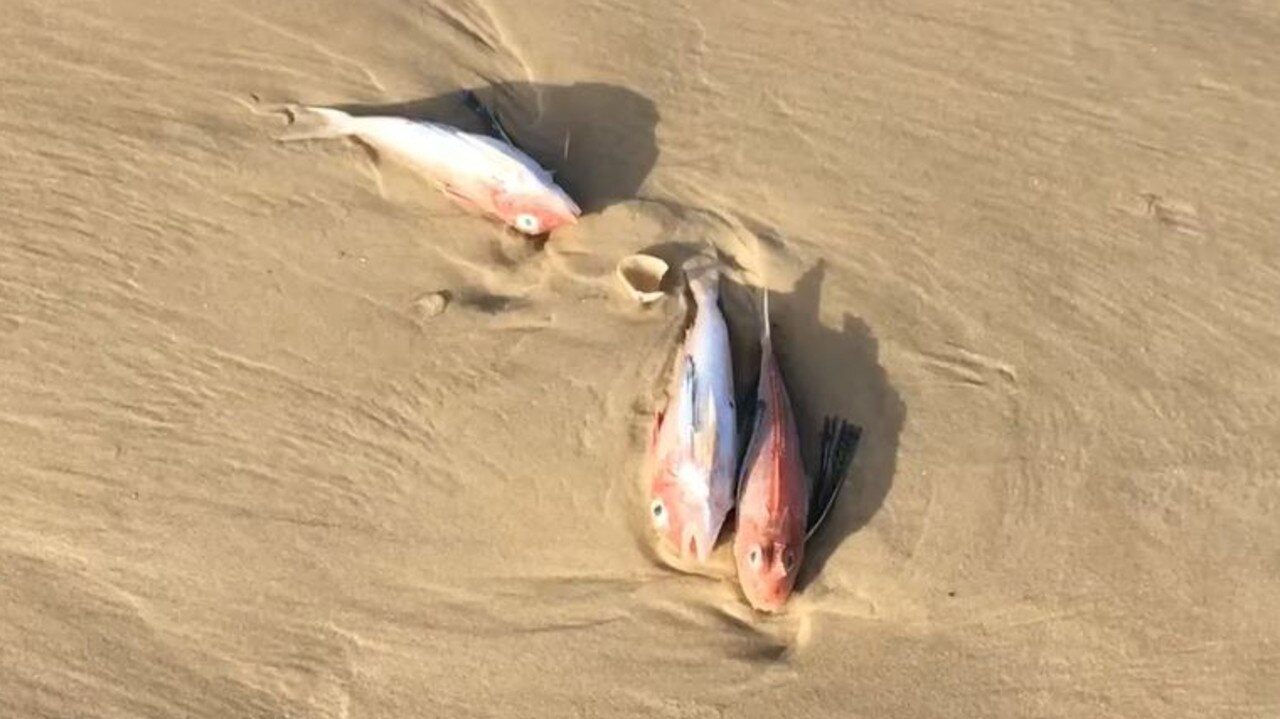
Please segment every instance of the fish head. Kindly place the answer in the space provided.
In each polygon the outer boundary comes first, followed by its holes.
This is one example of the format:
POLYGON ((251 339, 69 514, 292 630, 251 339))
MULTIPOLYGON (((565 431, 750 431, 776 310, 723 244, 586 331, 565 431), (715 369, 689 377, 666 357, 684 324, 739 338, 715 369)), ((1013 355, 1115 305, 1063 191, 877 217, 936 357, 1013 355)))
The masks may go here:
POLYGON ((778 534, 759 531, 757 527, 749 525, 739 527, 734 546, 735 561, 740 585, 745 596, 754 609, 765 612, 777 612, 785 605, 794 588, 803 557, 804 549, 803 538, 792 540, 778 534))
POLYGON ((506 224, 527 235, 539 235, 551 232, 563 226, 576 224, 581 211, 577 205, 562 189, 554 185, 541 185, 533 188, 523 188, 518 191, 502 192, 494 198, 494 206, 498 215, 506 224))
POLYGON ((718 507, 707 490, 708 480, 670 472, 660 472, 652 483, 650 491, 649 516, 655 531, 669 546, 677 551, 681 559, 705 564, 709 558, 720 532, 727 509, 718 507))

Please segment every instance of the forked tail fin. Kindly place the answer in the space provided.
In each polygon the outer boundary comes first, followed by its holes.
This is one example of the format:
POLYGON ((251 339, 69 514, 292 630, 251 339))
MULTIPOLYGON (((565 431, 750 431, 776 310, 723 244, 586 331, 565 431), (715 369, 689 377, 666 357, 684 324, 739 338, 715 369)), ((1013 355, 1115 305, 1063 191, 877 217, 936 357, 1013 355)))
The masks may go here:
POLYGON ((690 290, 696 302, 699 306, 714 304, 719 296, 719 286, 720 274, 718 262, 714 257, 697 257, 686 263, 684 269, 690 290))
POLYGON ((355 134, 355 118, 343 111, 330 108, 302 106, 295 105, 283 108, 283 112, 289 116, 290 124, 277 139, 282 142, 343 137, 355 134))

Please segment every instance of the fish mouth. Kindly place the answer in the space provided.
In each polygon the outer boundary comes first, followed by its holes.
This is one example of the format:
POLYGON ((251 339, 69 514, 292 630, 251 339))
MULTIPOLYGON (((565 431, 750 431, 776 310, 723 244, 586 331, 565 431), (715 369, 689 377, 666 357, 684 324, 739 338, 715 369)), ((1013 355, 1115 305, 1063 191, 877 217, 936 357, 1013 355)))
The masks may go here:
POLYGON ((715 539, 707 527, 703 526, 687 526, 681 538, 680 551, 681 555, 687 559, 693 559, 702 564, 706 564, 714 547, 715 539))
POLYGON ((572 201, 562 197, 561 202, 559 207, 549 207, 547 210, 549 216, 546 231, 552 231, 561 227, 572 226, 579 224, 580 211, 572 201))
POLYGON ((768 614, 775 614, 781 612, 787 603, 787 598, 782 595, 775 597, 764 598, 762 597, 753 597, 748 595, 747 599, 752 608, 756 611, 768 614))
POLYGON ((759 586, 751 587, 744 583, 742 586, 743 592, 748 602, 754 610, 765 613, 776 613, 782 611, 788 602, 791 592, 791 586, 759 586))
POLYGON ((565 213, 573 218, 569 222, 576 222, 577 217, 581 215, 582 211, 578 204, 572 199, 564 189, 557 186, 556 193, 563 207, 565 213))

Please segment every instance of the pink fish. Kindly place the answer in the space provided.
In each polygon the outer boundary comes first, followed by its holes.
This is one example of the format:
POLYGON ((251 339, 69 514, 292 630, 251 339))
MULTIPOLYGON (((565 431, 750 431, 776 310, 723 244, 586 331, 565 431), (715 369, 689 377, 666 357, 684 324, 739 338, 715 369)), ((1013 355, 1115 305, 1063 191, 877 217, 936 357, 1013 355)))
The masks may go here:
POLYGON ((829 417, 824 425, 819 472, 813 482, 806 474, 801 455, 798 434, 790 400, 773 350, 766 290, 763 305, 762 351, 752 434, 742 463, 737 498, 736 530, 733 549, 740 585, 749 603, 759 611, 774 612, 782 609, 792 592, 805 552, 805 545, 829 513, 840 488, 860 436, 860 429, 841 420, 829 417))
POLYGON ((651 520, 659 535, 684 558, 706 563, 733 502, 733 488, 737 456, 737 428, 728 329, 718 306, 719 272, 713 261, 687 267, 685 271, 696 307, 694 320, 677 355, 665 409, 655 416, 649 448, 647 470, 651 520))
POLYGON ((491 137, 465 132, 447 125, 393 116, 354 116, 336 109, 320 107, 294 107, 289 109, 293 122, 279 140, 287 141, 355 136, 377 149, 397 156, 439 184, 444 193, 463 206, 497 218, 509 226, 527 235, 539 235, 576 222, 582 211, 568 194, 554 182, 551 174, 525 153, 512 145, 491 137))

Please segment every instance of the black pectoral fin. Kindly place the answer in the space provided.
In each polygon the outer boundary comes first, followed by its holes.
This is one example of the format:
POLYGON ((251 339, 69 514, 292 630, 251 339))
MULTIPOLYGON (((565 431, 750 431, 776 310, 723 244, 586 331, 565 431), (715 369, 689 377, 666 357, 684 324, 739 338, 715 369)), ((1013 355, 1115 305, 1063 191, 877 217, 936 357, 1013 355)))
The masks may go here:
POLYGON ((481 102, 474 92, 466 90, 463 99, 465 105, 471 110, 477 113, 488 124, 493 135, 515 148, 521 149, 512 139, 493 110, 481 102))
POLYGON ((813 477, 813 489, 810 501, 806 539, 813 536, 828 516, 846 479, 862 433, 861 428, 837 417, 832 416, 825 419, 822 433, 818 473, 813 477))

